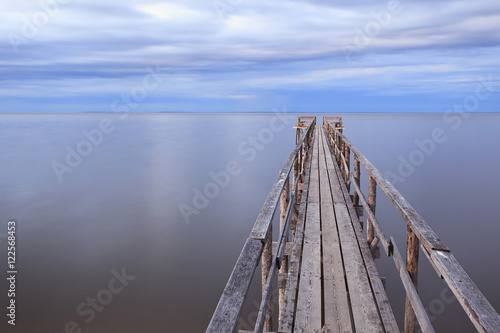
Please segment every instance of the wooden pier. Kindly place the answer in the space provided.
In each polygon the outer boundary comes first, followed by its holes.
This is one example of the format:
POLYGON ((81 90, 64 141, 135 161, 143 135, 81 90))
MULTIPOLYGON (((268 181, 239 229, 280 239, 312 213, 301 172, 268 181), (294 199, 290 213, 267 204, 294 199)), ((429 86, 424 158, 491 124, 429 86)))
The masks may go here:
POLYGON ((445 281, 479 332, 500 332, 500 317, 475 285, 448 248, 404 198, 342 133, 344 128, 340 117, 324 117, 322 126, 316 126, 316 117, 299 117, 297 127, 297 145, 288 158, 267 198, 229 279, 206 332, 235 332, 242 308, 257 266, 261 262, 262 274, 262 298, 254 332, 416 332, 419 327, 422 332, 435 332, 418 295, 418 262, 421 251, 440 277, 445 281), (403 329, 399 328, 374 261, 382 250, 387 256, 392 257, 405 289, 407 297, 403 329), (375 216, 377 188, 382 190, 402 216, 407 226, 406 256, 402 256, 394 239, 385 235, 375 216), (361 191, 361 165, 368 174, 368 198, 361 191), (278 240, 272 240, 273 218, 278 209, 280 218, 278 240), (359 218, 366 213, 366 229, 359 218), (272 297, 277 287, 278 299, 272 297))

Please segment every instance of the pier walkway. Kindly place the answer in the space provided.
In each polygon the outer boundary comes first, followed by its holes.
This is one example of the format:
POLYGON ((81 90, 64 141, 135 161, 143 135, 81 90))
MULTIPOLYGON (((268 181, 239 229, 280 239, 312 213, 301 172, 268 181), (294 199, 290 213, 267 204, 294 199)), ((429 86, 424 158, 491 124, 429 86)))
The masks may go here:
POLYGON ((418 253, 423 252, 438 274, 447 284, 479 332, 500 332, 500 317, 477 288, 446 246, 402 196, 342 133, 344 128, 340 117, 323 118, 323 126, 316 126, 316 117, 299 117, 297 127, 297 145, 288 158, 265 202, 252 231, 245 244, 206 332, 235 332, 240 314, 257 266, 261 264, 262 300, 253 332, 329 332, 416 332, 418 327, 424 332, 435 332, 418 295, 418 253), (392 257, 406 292, 404 330, 399 328, 374 261, 382 251, 388 256, 392 257), (394 239, 385 235, 375 216, 377 187, 381 188, 400 213, 407 225, 406 262, 401 255, 394 239), (361 190, 361 165, 368 173, 368 199, 361 190), (279 214, 279 238, 273 242, 272 235, 274 215, 277 210, 279 214), (366 229, 360 217, 367 214, 366 229), (278 289, 277 297, 273 294, 278 289))

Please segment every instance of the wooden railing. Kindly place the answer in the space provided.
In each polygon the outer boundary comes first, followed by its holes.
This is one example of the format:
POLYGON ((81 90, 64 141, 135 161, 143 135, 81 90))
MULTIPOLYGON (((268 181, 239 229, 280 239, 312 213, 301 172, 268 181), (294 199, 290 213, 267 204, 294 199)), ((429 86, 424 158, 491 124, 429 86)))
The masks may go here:
POLYGON ((415 332, 417 321, 423 332, 434 332, 431 323, 418 294, 418 263, 420 248, 434 268, 439 277, 444 280, 457 299, 476 328, 478 332, 500 332, 500 316, 482 294, 452 254, 450 250, 400 193, 368 160, 342 133, 342 124, 338 117, 324 117, 323 124, 328 138, 348 188, 353 184, 353 202, 356 207, 361 202, 367 214, 367 241, 374 254, 379 242, 387 256, 392 256, 406 291, 405 332, 415 332), (375 215, 377 186, 381 188, 399 212, 407 224, 406 262, 405 264, 394 239, 385 235, 375 215), (361 179, 360 164, 364 167, 368 174, 368 199, 362 194, 360 183, 361 179), (354 171, 350 172, 351 153, 353 157, 354 171), (333 127, 330 120, 335 120, 333 127))
POLYGON ((275 303, 271 299, 276 286, 274 282, 277 271, 279 271, 278 285, 281 285, 278 306, 280 310, 283 305, 284 295, 281 278, 287 275, 288 263, 284 255, 289 232, 295 230, 292 221, 297 219, 296 206, 301 198, 301 189, 299 184, 303 184, 307 169, 305 165, 309 159, 311 143, 316 123, 316 117, 299 117, 297 128, 297 143, 294 149, 290 154, 272 188, 258 216, 250 235, 247 239, 224 290, 206 332, 209 333, 234 332, 257 266, 260 260, 262 265, 262 274, 263 294, 255 327, 254 332, 272 331, 272 309, 275 303), (272 221, 279 202, 280 204, 280 232, 277 242, 272 242, 272 221), (290 183, 294 185, 290 192, 290 183))

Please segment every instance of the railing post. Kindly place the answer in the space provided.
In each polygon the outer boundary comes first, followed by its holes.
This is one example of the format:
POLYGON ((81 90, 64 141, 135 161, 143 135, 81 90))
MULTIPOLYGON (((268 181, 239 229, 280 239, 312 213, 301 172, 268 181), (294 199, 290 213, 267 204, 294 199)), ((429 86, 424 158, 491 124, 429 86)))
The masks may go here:
MULTIPOLYGON (((301 165, 302 159, 302 153, 301 155, 302 150, 302 145, 300 149, 296 160, 300 168, 301 165)), ((296 137, 296 143, 297 145, 301 138, 301 129, 299 128, 297 128, 296 137)), ((297 122, 297 126, 301 126, 301 123, 299 119, 297 122)), ((307 141, 307 138, 306 139, 307 141)))
POLYGON ((343 164, 341 158, 341 154, 342 150, 343 140, 341 136, 339 135, 337 135, 338 140, 337 147, 336 152, 337 150, 337 162, 339 166, 340 170, 342 173, 343 175, 343 164))
MULTIPOLYGON (((407 225, 407 243, 406 264, 406 268, 418 293, 418 270, 419 248, 419 241, 417 235, 413 231, 409 225, 407 225)), ((412 333, 416 332, 416 328, 417 320, 413 309, 411 305, 409 297, 407 295, 406 299, 405 314, 405 333, 412 333)))
MULTIPOLYGON (((361 172, 360 167, 360 162, 358 156, 354 154, 354 180, 356 184, 360 187, 360 176, 361 172)), ((353 202, 354 206, 359 206, 359 196, 357 192, 355 191, 354 190, 353 202)))
POLYGON ((345 153, 344 153, 346 165, 347 170, 346 171, 345 177, 345 181, 348 192, 350 192, 350 184, 349 180, 350 166, 350 150, 348 146, 344 144, 345 148, 345 153))
MULTIPOLYGON (((265 239, 265 243, 264 248, 262 254, 261 264, 262 270, 262 297, 264 297, 265 290, 267 281, 270 271, 272 263, 272 223, 271 223, 267 234, 265 239)), ((266 316, 264 327, 264 331, 268 331, 269 332, 273 330, 272 319, 272 306, 268 306, 266 316)), ((273 296, 271 292, 269 304, 273 305, 273 296)))
MULTIPOLYGON (((299 159, 298 155, 301 153, 299 152, 296 159, 295 158, 293 173, 293 184, 294 188, 296 188, 297 188, 297 193, 295 193, 296 200, 298 200, 299 195, 298 195, 300 191, 299 190, 298 186, 296 187, 296 183, 300 183, 300 171, 299 159)), ((295 238, 295 228, 298 217, 298 213, 294 206, 292 213, 293 211, 292 220, 292 228, 291 226, 292 232, 292 240, 296 239, 295 238)), ((293 205, 295 205, 295 202, 292 202, 293 205)))
MULTIPOLYGON (((278 318, 281 318, 281 312, 285 296, 286 281, 286 277, 288 272, 288 256, 285 255, 282 260, 280 269, 279 270, 278 280, 279 298, 279 307, 278 318)), ((289 204, 293 205, 293 202, 290 202, 289 197, 289 191, 290 185, 288 177, 281 195, 280 202, 280 232, 284 226, 287 210, 289 204)), ((289 238, 285 237, 285 247, 288 239, 289 238)))
MULTIPOLYGON (((368 193, 368 205, 372 212, 375 214, 376 202, 376 190, 377 184, 375 179, 370 172, 369 176, 368 193)), ((367 220, 367 240, 369 245, 371 246, 374 238, 374 229, 372 220, 368 217, 367 220)))

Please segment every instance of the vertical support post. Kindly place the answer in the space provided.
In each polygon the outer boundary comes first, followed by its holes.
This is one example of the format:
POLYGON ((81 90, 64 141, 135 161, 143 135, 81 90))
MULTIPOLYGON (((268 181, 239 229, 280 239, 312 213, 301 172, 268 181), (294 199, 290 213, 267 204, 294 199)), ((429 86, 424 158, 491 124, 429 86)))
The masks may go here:
POLYGON ((343 165, 341 162, 341 157, 342 145, 343 141, 340 135, 337 135, 337 148, 339 149, 336 149, 337 155, 337 163, 339 166, 341 172, 343 172, 343 165))
MULTIPOLYGON (((279 311, 278 318, 281 318, 281 312, 283 304, 285 298, 286 278, 288 271, 288 257, 284 255, 279 272, 278 278, 279 300, 279 311)), ((289 197, 289 191, 290 185, 288 177, 285 183, 284 188, 281 194, 280 203, 280 231, 284 228, 285 221, 287 209, 289 204, 293 205, 293 202, 290 202, 289 197)), ((288 240, 287 236, 285 236, 285 247, 288 240)), ((287 235, 289 231, 285 231, 287 235)))
MULTIPOLYGON (((297 122, 296 143, 297 145, 301 138, 301 129, 299 128, 298 127, 302 125, 302 124, 299 118, 297 121, 297 122)), ((297 157, 297 159, 299 167, 301 166, 302 160, 302 146, 297 157)))
MULTIPOLYGON (((407 244, 406 263, 406 267, 409 274, 411 278, 416 290, 418 291, 418 270, 419 248, 419 243, 420 243, 418 238, 409 225, 407 225, 407 244)), ((407 296, 406 300, 405 313, 405 333, 412 333, 416 332, 417 320, 409 299, 407 296)))
MULTIPOLYGON (((376 202, 376 190, 377 184, 375 179, 370 173, 369 177, 368 192, 368 205, 374 214, 375 214, 376 202)), ((368 217, 367 220, 367 240, 369 245, 371 245, 374 237, 374 229, 372 220, 368 217)))
MULTIPOLYGON (((271 223, 267 234, 265 239, 265 243, 262 255, 261 263, 262 269, 262 297, 264 297, 264 294, 268 277, 269 275, 272 263, 272 223, 271 223)), ((270 304, 267 309, 266 317, 264 326, 264 330, 269 332, 273 330, 272 319, 272 312, 273 296, 271 292, 269 304, 270 304)))
POLYGON ((303 145, 302 145, 299 150, 297 158, 299 167, 299 171, 303 170, 302 169, 302 164, 303 156, 302 158, 303 145))
POLYGON ((344 179, 345 181, 346 169, 345 171, 345 166, 343 162, 344 159, 345 161, 345 154, 344 156, 345 148, 345 144, 343 140, 341 138, 341 144, 339 147, 339 162, 341 166, 341 170, 343 175, 344 175, 344 179))
MULTIPOLYGON (((299 183, 300 181, 299 177, 300 175, 300 168, 299 159, 300 151, 299 151, 296 159, 295 159, 293 171, 293 187, 294 185, 294 188, 298 181, 299 183)), ((296 197, 298 197, 298 193, 295 193, 296 197)), ((294 218, 295 216, 295 210, 293 210, 294 214, 294 218)), ((297 188, 297 192, 299 192, 298 186, 297 188)))
POLYGON ((345 159, 347 166, 347 168, 345 176, 345 181, 348 192, 350 192, 350 183, 349 179, 350 167, 350 149, 344 142, 345 150, 345 159))
MULTIPOLYGON (((360 176, 361 172, 360 167, 360 162, 358 157, 354 153, 354 180, 356 184, 360 187, 360 176)), ((359 206, 359 196, 357 192, 355 191, 354 190, 353 203, 355 206, 359 206)))

